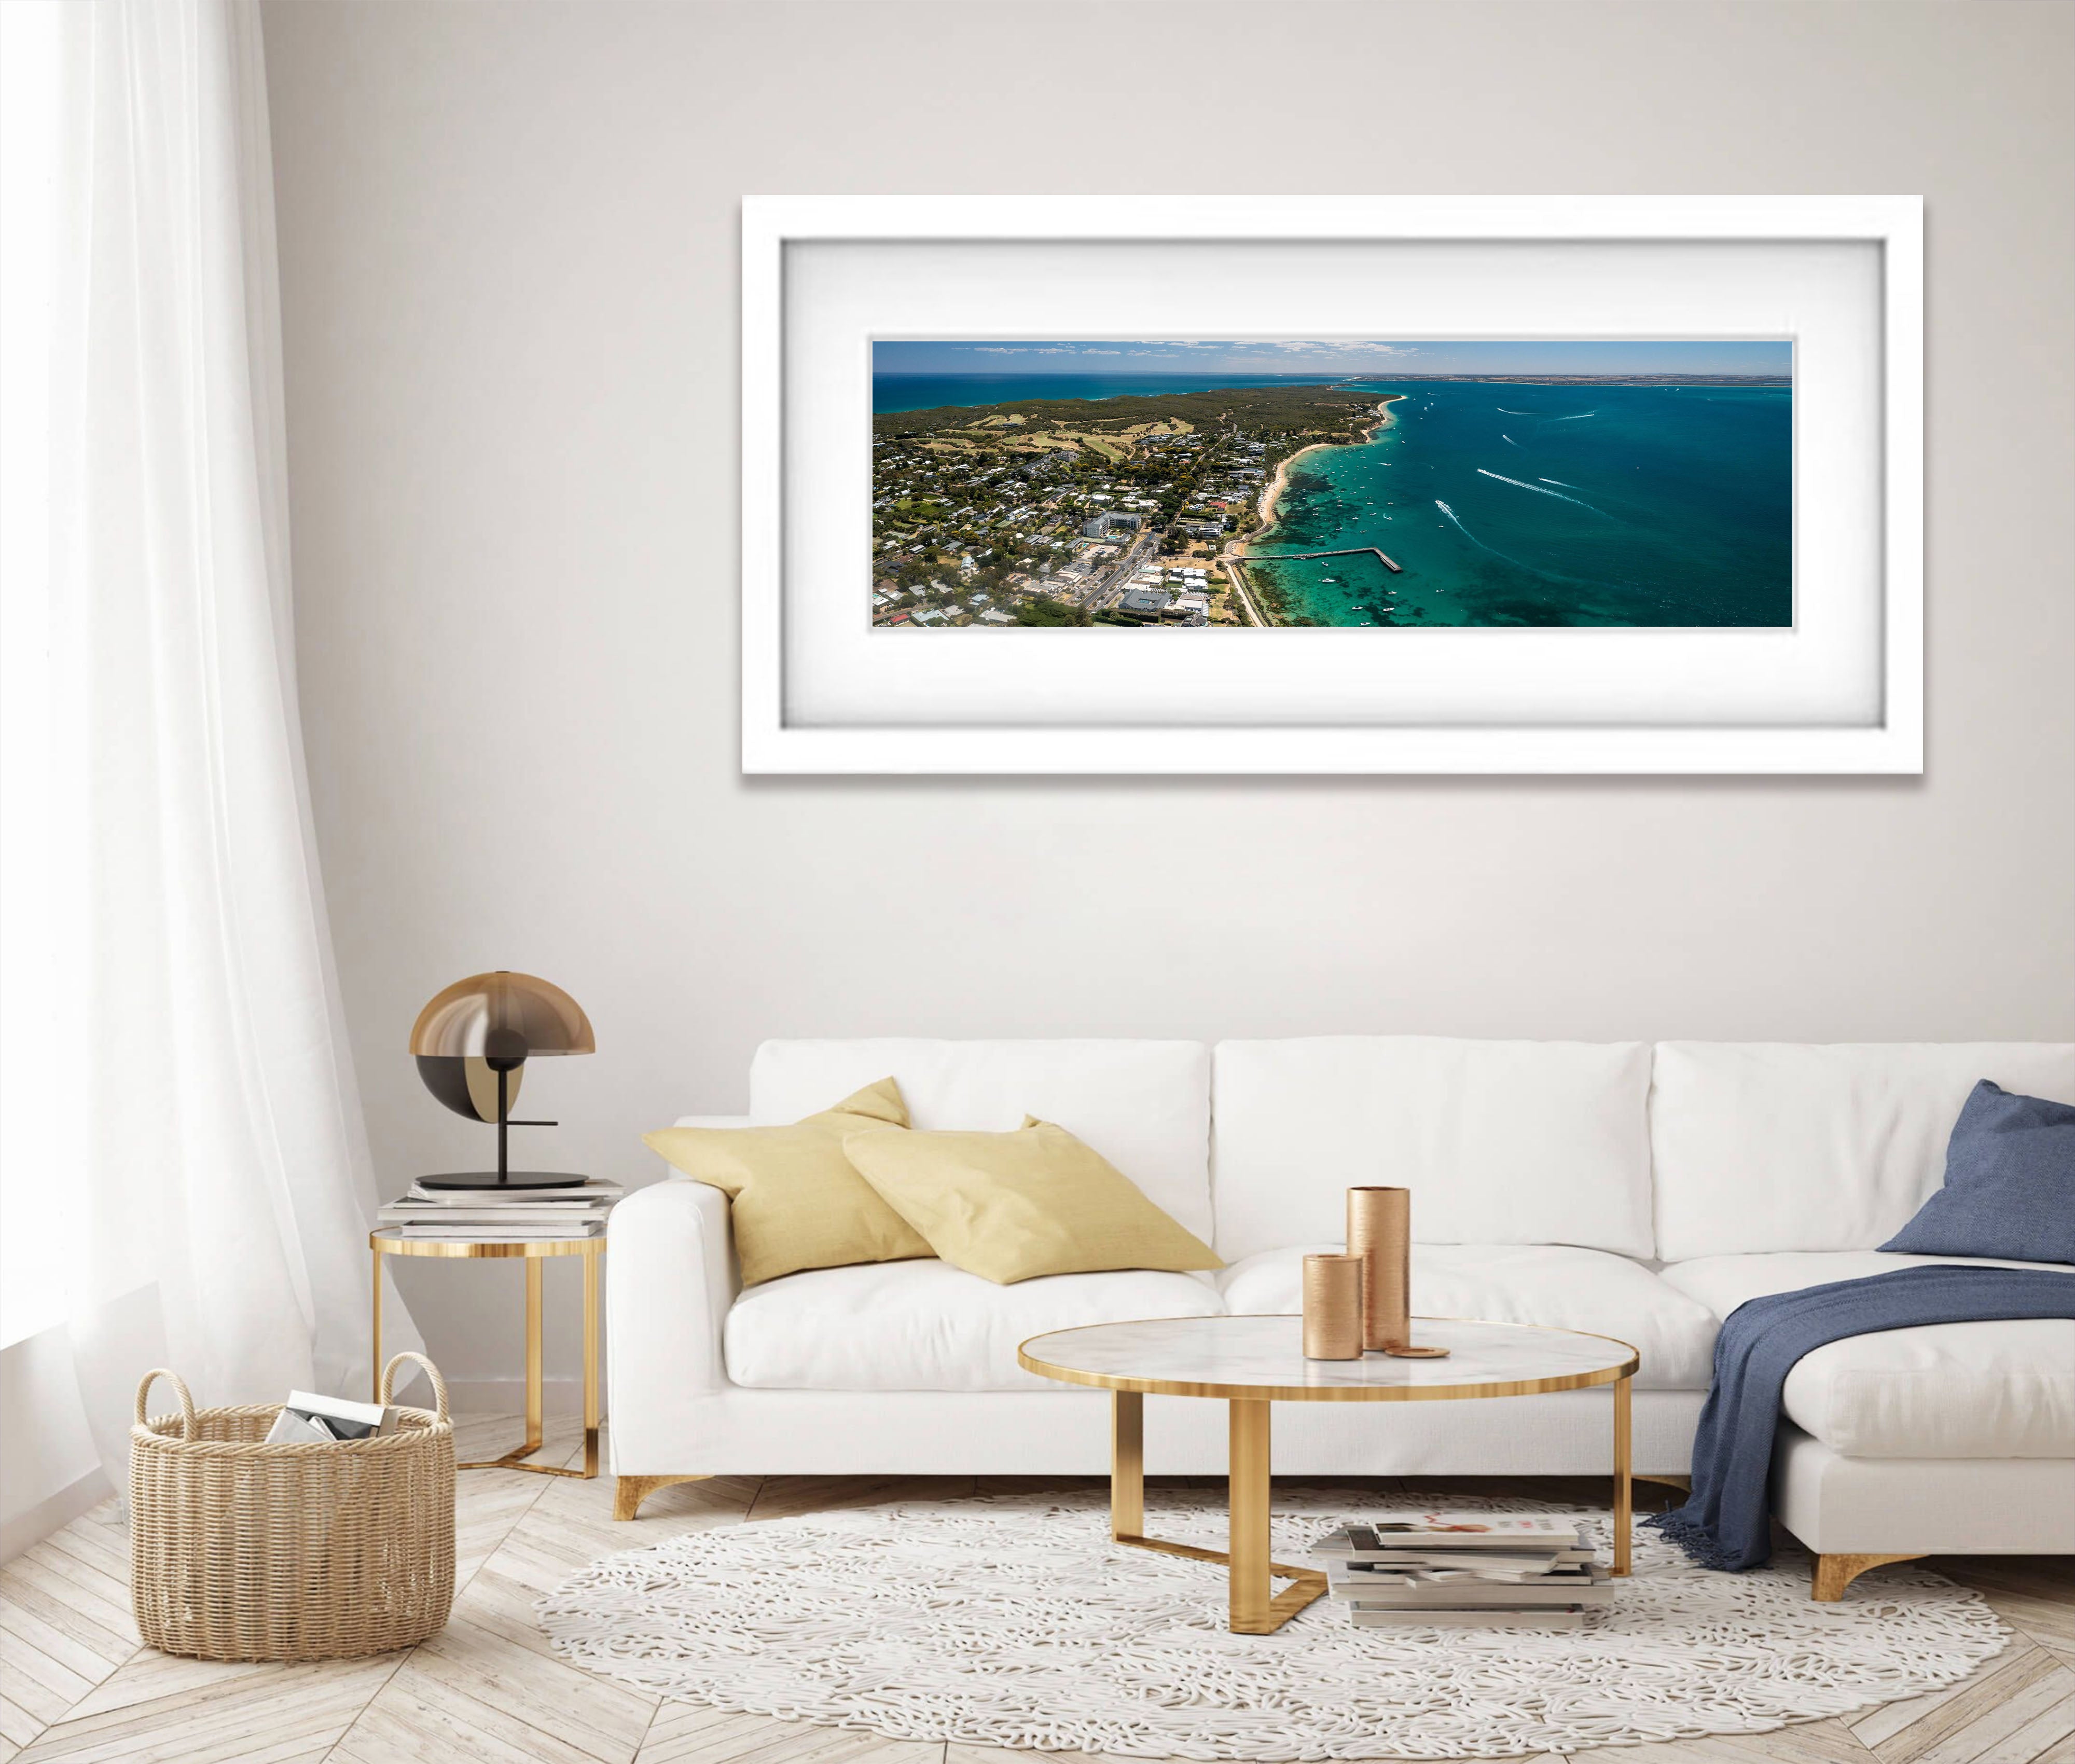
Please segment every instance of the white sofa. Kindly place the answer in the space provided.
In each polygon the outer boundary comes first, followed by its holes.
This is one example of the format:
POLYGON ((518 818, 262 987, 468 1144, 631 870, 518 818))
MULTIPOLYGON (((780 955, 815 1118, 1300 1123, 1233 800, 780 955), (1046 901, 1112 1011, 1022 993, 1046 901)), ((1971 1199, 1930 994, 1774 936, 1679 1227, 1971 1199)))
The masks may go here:
MULTIPOLYGON (((787 1123, 893 1074, 920 1129, 1010 1129, 1031 1112, 1081 1136, 1227 1260, 1217 1274, 1129 1272, 1046 1278, 1002 1288, 931 1260, 814 1271, 741 1290, 723 1194, 678 1178, 632 1193, 611 1215, 608 1296, 611 1450, 623 1518, 661 1483, 715 1473, 1101 1473, 1109 1464, 1104 1394, 1038 1378, 1017 1366, 1017 1343, 1044 1330, 1122 1318, 1296 1311, 1302 1255, 1338 1244, 1347 1186, 1383 1182, 1413 1190, 1414 1311, 1571 1327, 1621 1338, 1640 1352, 1634 1398, 1634 1470, 1667 1477, 1686 1472, 1720 1321, 1746 1298, 1933 1259, 1875 1253, 1941 1182, 1946 1136, 1975 1081, 2075 1103, 2075 1045, 1817 1045, 1484 1041, 1391 1037, 1242 1041, 859 1040, 768 1041, 754 1058, 746 1118, 686 1117, 685 1125, 787 1123)), ((2075 1321, 2020 1321, 1913 1328, 1832 1344, 1805 1358, 1787 1381, 1775 1500, 1783 1524, 1821 1557, 1833 1588, 1868 1559, 1933 1552, 2075 1552, 2075 1321)), ((1605 1389, 1497 1402, 1286 1406, 1278 1413, 1274 1465, 1278 1474, 1605 1474, 1612 1400, 1605 1389)), ((1155 1473, 1223 1472, 1224 1405, 1174 1399, 1146 1405, 1146 1466, 1155 1473)))

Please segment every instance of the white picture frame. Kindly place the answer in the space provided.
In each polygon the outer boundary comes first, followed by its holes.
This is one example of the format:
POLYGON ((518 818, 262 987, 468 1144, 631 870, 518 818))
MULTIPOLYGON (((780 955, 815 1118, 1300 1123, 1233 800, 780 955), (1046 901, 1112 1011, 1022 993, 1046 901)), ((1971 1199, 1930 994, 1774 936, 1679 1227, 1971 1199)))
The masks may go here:
MULTIPOLYGON (((782 197, 745 198, 742 216, 743 769, 749 773, 1294 774, 1316 773, 1916 773, 1924 765, 1922 540, 1922 218, 1918 196, 1817 197, 782 197), (1209 722, 1067 711, 1045 723, 933 719, 909 702, 876 710, 868 689, 830 712, 803 710, 802 685, 842 661, 810 666, 817 630, 788 614, 789 599, 835 586, 805 579, 823 525, 851 519, 817 491, 787 420, 789 252, 815 246, 924 242, 940 251, 1013 243, 1057 248, 1120 240, 1204 246, 1315 246, 1320 242, 1496 242, 1679 249, 1700 242, 1742 242, 1785 250, 1848 242, 1878 254, 1869 359, 1878 362, 1877 407, 1851 413, 1880 456, 1839 545, 1858 549, 1867 604, 1849 634, 1866 688, 1853 714, 1759 722, 1522 721, 1497 703, 1481 720, 1209 722)), ((1082 637, 1048 631, 973 635, 984 646, 1082 637)), ((1218 641, 1308 640, 1314 632, 1218 633, 1218 641)), ((966 639, 882 633, 914 651, 966 639)), ((1726 669, 1764 666, 1755 650, 1723 652, 1726 669)), ((1822 460, 1804 460, 1797 440, 1796 499, 1822 460)), ((976 313, 966 335, 1038 334, 988 329, 989 313, 976 313)), ((1824 585, 1804 582, 1798 528, 1795 602, 1824 585)), ((870 568, 860 559, 859 605, 870 568)))

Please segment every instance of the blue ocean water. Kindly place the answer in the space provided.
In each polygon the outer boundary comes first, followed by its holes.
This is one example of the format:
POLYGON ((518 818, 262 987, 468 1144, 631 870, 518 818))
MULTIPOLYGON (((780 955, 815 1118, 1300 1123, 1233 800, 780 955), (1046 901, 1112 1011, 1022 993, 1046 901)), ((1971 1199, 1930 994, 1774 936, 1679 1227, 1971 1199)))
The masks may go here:
POLYGON ((1099 400, 1123 395, 1176 394, 1236 387, 1332 383, 1333 376, 1316 374, 1279 375, 1191 375, 1175 373, 1091 375, 1025 373, 997 375, 955 374, 876 374, 873 381, 874 414, 951 406, 980 406, 1029 399, 1099 400))
POLYGON ((1791 387, 1570 386, 1364 381, 1402 397, 1390 405, 1394 422, 1366 445, 1309 451, 1292 469, 1273 528, 1249 543, 1257 553, 1376 545, 1404 567, 1394 575, 1371 556, 1253 565, 1282 597, 1284 617, 1326 624, 1784 626, 1792 624, 1792 395, 1791 387))

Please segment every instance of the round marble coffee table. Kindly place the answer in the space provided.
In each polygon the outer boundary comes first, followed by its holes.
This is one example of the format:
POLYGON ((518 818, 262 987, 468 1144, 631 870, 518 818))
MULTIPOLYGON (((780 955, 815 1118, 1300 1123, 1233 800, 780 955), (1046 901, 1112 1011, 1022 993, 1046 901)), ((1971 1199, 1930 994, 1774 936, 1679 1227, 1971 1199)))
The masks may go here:
POLYGON ((1614 1574, 1627 1575, 1630 1564, 1630 1380, 1639 1363, 1634 1348, 1612 1338, 1530 1325, 1415 1318, 1419 1344, 1448 1348, 1448 1358, 1401 1359, 1373 1352, 1355 1360, 1309 1360, 1302 1353, 1302 1319, 1295 1316, 1230 1315, 1114 1323, 1054 1331, 1023 1342, 1018 1362, 1031 1373, 1112 1391, 1112 1529, 1118 1542, 1228 1566, 1231 1630, 1248 1634, 1271 1634, 1327 1590, 1326 1577, 1316 1571, 1273 1563, 1269 1557, 1271 1402, 1391 1402, 1484 1399, 1543 1393, 1609 1385, 1613 1386, 1614 1574), (1143 1398, 1146 1393, 1226 1399, 1229 1406, 1228 1464, 1229 1550, 1223 1553, 1144 1536, 1143 1398), (1271 1585, 1277 1577, 1294 1583, 1277 1594, 1271 1585))

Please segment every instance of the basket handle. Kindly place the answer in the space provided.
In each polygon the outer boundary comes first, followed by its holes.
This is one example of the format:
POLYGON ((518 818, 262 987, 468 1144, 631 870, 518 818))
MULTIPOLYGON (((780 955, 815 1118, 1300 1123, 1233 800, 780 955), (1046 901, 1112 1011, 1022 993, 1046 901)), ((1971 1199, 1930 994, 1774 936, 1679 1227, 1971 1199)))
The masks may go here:
POLYGON ((139 1385, 135 1402, 135 1422, 140 1426, 147 1422, 146 1396, 153 1382, 162 1377, 170 1381, 177 1396, 183 1422, 183 1443, 194 1441, 197 1426, 197 1414, 188 1389, 177 1374, 163 1367, 147 1372, 139 1385))
POLYGON ((441 1374, 429 1358, 413 1352, 402 1351, 392 1356, 383 1370, 380 1381, 379 1401, 386 1405, 391 1401, 394 1376, 399 1364, 406 1360, 415 1361, 429 1376, 435 1393, 437 1419, 443 1422, 449 1419, 447 1389, 441 1374))

